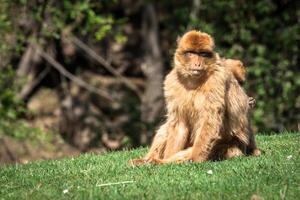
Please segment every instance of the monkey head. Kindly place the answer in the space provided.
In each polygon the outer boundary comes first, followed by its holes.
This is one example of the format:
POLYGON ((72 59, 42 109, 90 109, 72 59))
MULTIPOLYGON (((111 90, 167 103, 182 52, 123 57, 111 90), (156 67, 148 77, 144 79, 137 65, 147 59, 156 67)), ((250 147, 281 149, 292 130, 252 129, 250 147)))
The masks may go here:
POLYGON ((174 62, 176 70, 183 75, 190 76, 200 76, 206 73, 211 70, 214 70, 215 65, 216 61, 216 55, 214 51, 214 42, 211 36, 205 33, 198 31, 193 30, 186 33, 180 38, 178 40, 177 48, 174 57, 174 62))
POLYGON ((229 68, 231 72, 232 72, 234 76, 240 84, 244 83, 246 79, 246 71, 245 67, 241 61, 240 60, 232 59, 223 59, 223 65, 227 68, 229 68))

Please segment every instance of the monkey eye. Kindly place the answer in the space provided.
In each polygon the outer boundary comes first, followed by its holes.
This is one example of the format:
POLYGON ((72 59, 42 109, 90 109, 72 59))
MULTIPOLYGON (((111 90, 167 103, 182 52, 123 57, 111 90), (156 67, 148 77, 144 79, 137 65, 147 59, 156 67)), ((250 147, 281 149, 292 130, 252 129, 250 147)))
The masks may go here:
POLYGON ((212 58, 213 57, 213 53, 212 52, 208 52, 204 51, 203 52, 199 52, 198 55, 204 57, 208 58, 212 58))
POLYGON ((183 54, 186 56, 190 56, 198 54, 197 53, 190 51, 188 51, 183 54))

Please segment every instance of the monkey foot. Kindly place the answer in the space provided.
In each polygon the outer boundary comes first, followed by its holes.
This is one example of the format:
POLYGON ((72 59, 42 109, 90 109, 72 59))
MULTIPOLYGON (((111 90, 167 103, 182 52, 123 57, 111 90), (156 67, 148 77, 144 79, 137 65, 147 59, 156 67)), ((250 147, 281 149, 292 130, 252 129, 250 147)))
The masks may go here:
POLYGON ((261 154, 261 153, 260 149, 254 149, 251 155, 254 156, 260 156, 261 154))
POLYGON ((160 159, 150 158, 142 158, 140 159, 133 159, 128 161, 130 162, 128 162, 130 166, 139 166, 144 165, 155 164, 153 165, 158 164, 162 164, 162 161, 160 159))
POLYGON ((232 147, 228 148, 227 152, 226 152, 224 157, 227 159, 236 157, 244 155, 242 151, 237 147, 232 147))
POLYGON ((128 162, 130 166, 137 166, 144 165, 149 163, 147 159, 142 159, 144 158, 140 159, 133 159, 128 161, 130 162, 128 162))

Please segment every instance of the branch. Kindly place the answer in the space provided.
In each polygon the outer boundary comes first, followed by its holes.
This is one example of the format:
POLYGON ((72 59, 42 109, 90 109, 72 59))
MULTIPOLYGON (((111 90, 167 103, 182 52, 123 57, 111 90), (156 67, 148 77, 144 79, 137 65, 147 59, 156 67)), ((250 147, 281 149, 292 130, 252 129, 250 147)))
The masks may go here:
POLYGON ((116 185, 125 184, 134 183, 134 181, 124 181, 122 182, 117 182, 111 183, 97 184, 96 187, 103 187, 107 186, 116 185))
POLYGON ((29 84, 25 85, 18 96, 19 98, 24 100, 27 99, 27 98, 41 81, 42 81, 49 72, 50 71, 50 67, 46 67, 38 76, 38 77, 32 80, 29 84))
POLYGON ((110 101, 113 101, 112 97, 106 92, 99 89, 91 85, 79 78, 75 76, 64 68, 64 67, 53 58, 47 53, 41 49, 41 48, 36 45, 35 46, 36 50, 46 61, 50 63, 52 67, 53 67, 57 70, 63 75, 72 81, 76 84, 87 90, 91 92, 99 95, 110 101))
POLYGON ((190 19, 195 20, 198 18, 199 13, 201 6, 201 0, 193 0, 192 6, 190 14, 190 19))
POLYGON ((18 77, 23 77, 27 75, 28 75, 29 72, 32 66, 30 62, 31 62, 32 58, 34 53, 33 54, 33 49, 31 44, 29 44, 22 56, 18 66, 17 73, 16 73, 18 77))
POLYGON ((91 57, 94 59, 104 67, 112 74, 118 78, 121 81, 129 88, 133 91, 141 98, 141 95, 139 90, 138 89, 130 80, 123 76, 116 70, 103 58, 99 55, 92 49, 87 45, 81 41, 81 40, 74 36, 73 36, 69 38, 74 44, 83 50, 91 57))
POLYGON ((161 114, 163 109, 163 89, 162 91, 163 83, 163 62, 160 44, 159 39, 159 24, 156 11, 153 3, 148 3, 144 8, 143 12, 142 21, 142 29, 143 45, 145 53, 144 60, 145 60, 141 67, 141 68, 147 79, 145 86, 145 91, 142 100, 142 108, 141 106, 142 113, 141 117, 144 122, 151 124, 155 122, 161 114))

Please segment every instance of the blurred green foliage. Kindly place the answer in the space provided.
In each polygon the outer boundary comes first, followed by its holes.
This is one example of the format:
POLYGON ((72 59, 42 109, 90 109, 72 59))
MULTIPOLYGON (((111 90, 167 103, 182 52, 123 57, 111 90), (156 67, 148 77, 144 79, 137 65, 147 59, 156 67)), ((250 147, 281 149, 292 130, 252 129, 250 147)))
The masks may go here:
POLYGON ((0 65, 0 136, 7 135, 19 139, 43 137, 45 136, 40 129, 30 128, 22 119, 27 111, 22 101, 18 100, 17 95, 20 90, 21 81, 15 80, 15 74, 16 64, 13 59, 19 60, 24 48, 29 40, 33 40, 43 44, 48 39, 60 39, 64 30, 82 35, 87 35, 93 33, 93 37, 97 40, 101 40, 106 36, 110 36, 115 40, 119 42, 126 42, 126 37, 120 31, 119 26, 115 25, 121 25, 125 22, 124 18, 114 19, 110 13, 98 12, 100 10, 105 10, 105 7, 116 4, 117 0, 111 1, 103 1, 101 4, 97 1, 83 0, 73 2, 68 0, 52 2, 54 1, 17 0, 5 1, 0 2, 0 38, 5 39, 0 42, 0 57, 2 61, 0 65), (11 63, 14 67, 10 67, 11 63))
MULTIPOLYGON (((300 25, 300 1, 277 1, 273 0, 249 1, 238 1, 234 0, 222 1, 217 1, 201 0, 200 9, 196 18, 190 15, 193 6, 189 7, 183 5, 175 7, 175 15, 170 15, 167 21, 168 29, 175 31, 179 27, 180 32, 185 32, 187 27, 201 30, 210 34, 215 38, 216 48, 224 57, 241 59, 248 68, 248 78, 246 82, 246 88, 249 94, 254 96, 258 102, 254 112, 254 122, 256 126, 261 132, 276 131, 287 129, 297 130, 297 125, 300 121, 300 67, 299 63, 300 25), (176 21, 176 23, 169 23, 172 21, 176 21)), ((168 0, 164 2, 168 5, 168 0)))
MULTIPOLYGON (((220 1, 201 0, 199 10, 193 5, 193 1, 183 1, 177 2, 164 0, 159 2, 153 1, 144 1, 154 3, 159 14, 160 34, 160 41, 168 40, 175 44, 176 37, 189 29, 195 28, 210 33, 215 39, 217 51, 224 57, 241 59, 248 68, 249 75, 245 85, 249 94, 257 99, 257 105, 254 112, 254 123, 260 132, 277 131, 285 129, 296 130, 299 125, 300 113, 300 75, 299 70, 300 16, 299 1, 284 0, 238 1, 234 0, 220 1)), ((5 39, 0 44, 0 51, 2 58, 12 53, 12 47, 14 55, 20 52, 34 32, 38 33, 35 39, 46 41, 47 38, 60 39, 64 31, 70 31, 74 34, 92 38, 99 41, 106 37, 119 42, 126 42, 128 38, 122 33, 122 27, 129 23, 136 24, 136 27, 140 27, 140 20, 137 14, 133 14, 134 17, 127 16, 123 5, 129 5, 117 0, 111 1, 82 0, 72 1, 68 0, 56 1, 13 0, 0 2, 0 36, 5 39), (28 30, 20 25, 21 18, 26 19, 27 23, 35 25, 35 30, 28 30), (10 40, 12 34, 15 39, 10 40)), ((1 86, 0 94, 0 118, 15 119, 19 117, 19 108, 21 104, 14 99, 16 90, 1 86)), ((0 75, 1 85, 10 84, 11 71, 0 75)), ((164 61, 170 65, 170 56, 164 61)), ((161 51, 170 53, 168 48, 161 51)), ((142 14, 143 5, 140 9, 142 14)))
POLYGON ((18 139, 36 139, 40 138, 45 139, 46 135, 42 133, 40 129, 34 128, 29 127, 25 121, 21 119, 24 115, 26 111, 25 107, 22 101, 19 100, 16 95, 18 90, 17 85, 14 79, 15 71, 8 67, 1 69, 0 78, 0 137, 6 135, 18 139))
POLYGON ((20 117, 21 114, 24 113, 23 105, 21 101, 17 100, 16 96, 16 92, 17 90, 15 86, 13 77, 14 75, 14 71, 9 68, 7 69, 3 69, 1 70, 0 79, 0 92, 1 90, 0 97, 0 117, 2 117, 10 120, 14 120, 20 117))

